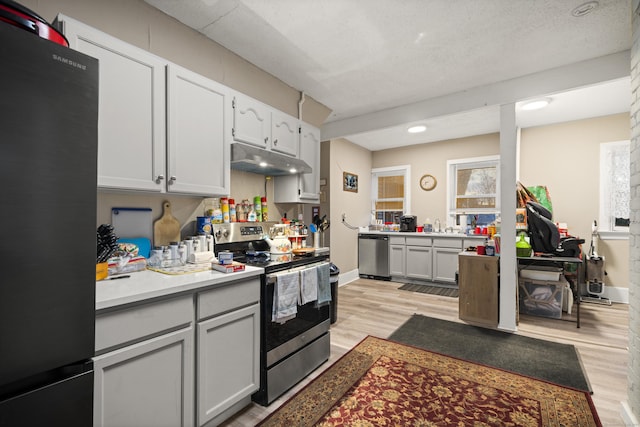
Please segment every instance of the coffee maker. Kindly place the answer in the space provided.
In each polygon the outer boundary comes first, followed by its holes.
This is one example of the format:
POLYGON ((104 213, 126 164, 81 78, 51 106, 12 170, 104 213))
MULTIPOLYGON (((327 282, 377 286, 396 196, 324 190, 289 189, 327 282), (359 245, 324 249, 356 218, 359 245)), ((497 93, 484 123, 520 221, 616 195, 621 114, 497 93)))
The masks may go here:
POLYGON ((417 217, 412 215, 405 215, 400 217, 400 231, 403 232, 415 232, 416 230, 417 221, 417 217))

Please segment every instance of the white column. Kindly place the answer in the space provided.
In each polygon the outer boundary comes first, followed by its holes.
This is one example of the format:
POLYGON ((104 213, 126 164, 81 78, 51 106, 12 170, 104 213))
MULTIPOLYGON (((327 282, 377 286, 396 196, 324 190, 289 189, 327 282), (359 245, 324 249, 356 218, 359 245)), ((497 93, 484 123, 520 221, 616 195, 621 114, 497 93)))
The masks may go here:
POLYGON ((516 187, 518 164, 518 133, 516 125, 515 108, 515 103, 501 105, 500 126, 500 190, 501 224, 500 283, 500 290, 499 329, 510 331, 516 331, 516 304, 517 274, 515 241, 516 237, 516 220, 515 216, 516 204, 516 187))

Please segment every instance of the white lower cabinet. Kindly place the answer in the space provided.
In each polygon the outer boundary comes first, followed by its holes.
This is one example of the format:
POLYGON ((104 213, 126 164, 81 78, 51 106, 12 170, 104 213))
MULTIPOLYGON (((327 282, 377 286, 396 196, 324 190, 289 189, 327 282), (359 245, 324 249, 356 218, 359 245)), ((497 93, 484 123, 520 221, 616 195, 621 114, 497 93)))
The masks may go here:
POLYGON ((95 378, 94 393, 94 426, 115 427, 119 426, 126 427, 166 426, 171 427, 192 425, 193 391, 193 329, 189 327, 107 353, 94 359, 95 378))
POLYGON ((251 396, 260 386, 259 365, 260 333, 260 280, 256 278, 197 293, 197 343, 196 360, 197 426, 216 426, 250 402, 251 396))
POLYGON ((96 318, 96 356, 94 360, 94 427, 193 426, 194 354, 193 299, 190 295, 98 314, 96 318))
POLYGON ((389 243, 389 274, 393 277, 402 277, 406 276, 406 249, 404 237, 390 236, 389 243))
POLYGON ((415 246, 406 246, 406 277, 409 278, 423 280, 432 280, 432 251, 431 247, 415 246))
POLYGON ((197 290, 178 297, 168 298, 100 311, 96 316, 96 355, 94 359, 94 427, 170 427, 217 426, 250 402, 251 396, 259 387, 260 305, 260 280, 255 277, 197 290))
POLYGON ((458 254, 462 251, 463 239, 441 238, 433 238, 433 280, 441 282, 455 283, 455 278, 458 267, 458 254))
POLYGON ((257 363, 259 352, 259 303, 254 305, 203 321, 197 324, 198 343, 197 358, 197 386, 198 402, 197 406, 198 426, 203 426, 243 399, 248 398, 259 388, 259 367, 257 363))

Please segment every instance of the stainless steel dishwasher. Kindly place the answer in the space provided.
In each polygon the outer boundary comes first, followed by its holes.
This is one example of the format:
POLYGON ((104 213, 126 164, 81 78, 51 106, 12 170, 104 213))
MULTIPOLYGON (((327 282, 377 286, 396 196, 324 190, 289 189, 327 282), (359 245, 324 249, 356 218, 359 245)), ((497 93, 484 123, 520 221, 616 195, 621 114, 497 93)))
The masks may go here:
POLYGON ((389 258, 389 238, 387 235, 365 234, 360 234, 358 240, 358 262, 359 276, 367 278, 390 279, 389 258))

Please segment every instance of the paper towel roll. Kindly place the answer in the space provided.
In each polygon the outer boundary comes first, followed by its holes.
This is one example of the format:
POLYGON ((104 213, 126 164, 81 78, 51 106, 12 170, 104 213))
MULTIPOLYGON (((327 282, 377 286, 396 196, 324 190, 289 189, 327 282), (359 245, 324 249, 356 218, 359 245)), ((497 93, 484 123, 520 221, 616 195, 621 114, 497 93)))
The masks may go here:
POLYGON ((190 263, 195 263, 195 264, 211 262, 213 259, 213 253, 211 252, 195 252, 191 254, 190 255, 188 261, 190 263))

